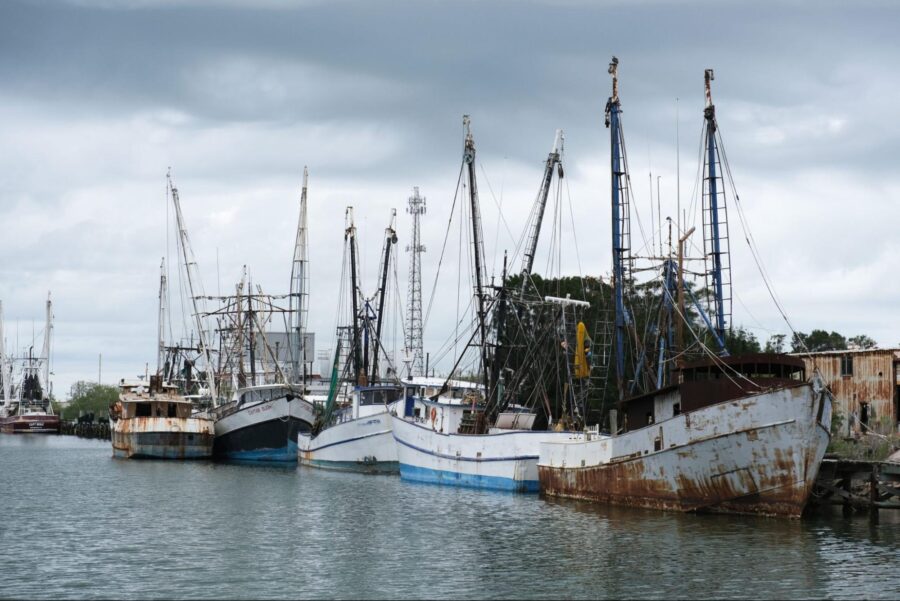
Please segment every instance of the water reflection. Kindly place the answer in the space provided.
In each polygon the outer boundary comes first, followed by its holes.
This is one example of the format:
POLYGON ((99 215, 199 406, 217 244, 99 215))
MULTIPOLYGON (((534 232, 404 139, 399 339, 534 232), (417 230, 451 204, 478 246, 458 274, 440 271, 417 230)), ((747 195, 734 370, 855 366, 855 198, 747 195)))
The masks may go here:
POLYGON ((6 557, 4 595, 18 597, 361 598, 472 598, 721 597, 725 598, 892 597, 900 587, 897 571, 900 517, 883 511, 881 524, 872 526, 864 516, 851 519, 820 514, 801 522, 749 517, 678 514, 405 483, 398 478, 326 472, 311 469, 187 462, 113 460, 107 443, 64 437, 37 438, 0 436, 0 500, 8 515, 0 524, 0 541, 6 557))

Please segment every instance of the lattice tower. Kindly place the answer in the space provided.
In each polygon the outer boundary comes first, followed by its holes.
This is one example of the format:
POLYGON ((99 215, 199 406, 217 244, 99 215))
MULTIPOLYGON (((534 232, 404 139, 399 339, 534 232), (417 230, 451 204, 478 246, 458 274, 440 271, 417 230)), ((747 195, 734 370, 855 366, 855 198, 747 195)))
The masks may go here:
POLYGON ((426 249, 425 245, 421 243, 420 232, 420 218, 426 211, 426 199, 420 195, 418 186, 413 188, 413 196, 409 197, 407 211, 412 217, 412 243, 406 246, 406 250, 411 253, 409 265, 407 326, 406 331, 406 350, 409 376, 424 376, 423 324, 422 304, 421 255, 426 249))

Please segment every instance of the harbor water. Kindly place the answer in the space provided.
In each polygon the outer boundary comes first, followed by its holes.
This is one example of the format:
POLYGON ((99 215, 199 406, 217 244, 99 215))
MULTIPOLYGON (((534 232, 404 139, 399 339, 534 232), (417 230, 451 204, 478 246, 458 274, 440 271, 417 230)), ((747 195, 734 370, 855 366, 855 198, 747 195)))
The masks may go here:
POLYGON ((0 501, 5 516, 0 525, 4 598, 610 598, 822 598, 894 598, 900 589, 900 517, 884 510, 877 525, 863 516, 843 518, 838 512, 796 521, 730 516, 688 515, 552 501, 530 496, 410 484, 392 476, 367 476, 296 468, 113 459, 109 442, 62 436, 4 436, 0 436, 0 501))

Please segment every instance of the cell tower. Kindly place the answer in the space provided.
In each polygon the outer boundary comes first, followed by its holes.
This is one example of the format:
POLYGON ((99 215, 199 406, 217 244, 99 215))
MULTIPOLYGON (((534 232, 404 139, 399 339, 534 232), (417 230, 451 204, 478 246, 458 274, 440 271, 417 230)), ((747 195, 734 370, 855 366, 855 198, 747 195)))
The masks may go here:
POLYGON ((424 369, 422 298, 421 263, 421 253, 425 252, 426 248, 420 241, 420 216, 426 212, 426 199, 420 196, 418 187, 414 187, 413 196, 409 197, 407 212, 411 215, 413 220, 412 241, 406 248, 407 252, 411 252, 408 286, 408 321, 406 335, 406 347, 407 363, 409 376, 425 376, 424 369))

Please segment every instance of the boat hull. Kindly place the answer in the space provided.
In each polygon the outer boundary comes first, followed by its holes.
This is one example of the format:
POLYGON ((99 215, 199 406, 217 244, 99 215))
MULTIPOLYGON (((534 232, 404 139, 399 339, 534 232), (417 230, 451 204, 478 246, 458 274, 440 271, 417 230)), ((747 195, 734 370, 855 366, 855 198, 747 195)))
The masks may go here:
POLYGON ((58 415, 20 415, 4 417, 0 422, 0 432, 14 434, 58 434, 60 430, 60 420, 58 415))
POLYGON ((403 480, 444 485, 528 493, 535 493, 539 491, 537 464, 540 442, 568 439, 571 435, 564 432, 526 431, 505 431, 493 434, 473 435, 445 434, 408 420, 393 418, 392 423, 393 434, 396 441, 400 475, 403 480))
POLYGON ((309 432, 314 418, 312 407, 308 402, 298 398, 289 401, 284 397, 275 400, 243 407, 227 414, 215 421, 214 457, 221 460, 263 462, 296 463, 298 450, 297 442, 299 434, 309 432))
POLYGON ((702 511, 792 517, 800 517, 806 504, 830 438, 831 397, 807 384, 763 393, 712 405, 615 437, 598 440, 542 445, 539 466, 541 492, 545 495, 624 505, 680 511, 702 511))
POLYGON ((120 458, 169 459, 206 459, 212 456, 214 433, 213 421, 209 419, 194 418, 134 417, 136 418, 121 418, 111 423, 111 439, 114 457, 120 458))
POLYGON ((392 417, 387 411, 336 424, 320 432, 317 436, 301 435, 299 439, 299 451, 298 458, 301 465, 326 469, 367 473, 397 473, 399 469, 397 446, 392 433, 391 425, 392 417))

